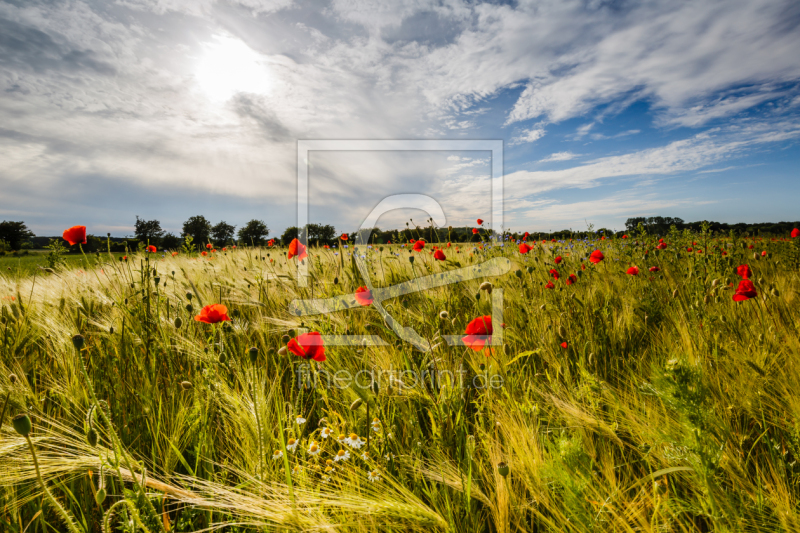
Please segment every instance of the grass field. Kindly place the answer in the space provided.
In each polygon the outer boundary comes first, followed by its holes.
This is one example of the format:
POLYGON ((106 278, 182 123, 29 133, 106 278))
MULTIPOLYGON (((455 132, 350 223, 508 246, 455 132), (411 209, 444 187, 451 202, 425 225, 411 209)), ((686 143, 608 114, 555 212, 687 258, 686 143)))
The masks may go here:
POLYGON ((350 255, 323 248, 308 249, 309 287, 300 287, 286 249, 242 249, 207 256, 134 254, 125 262, 103 255, 86 265, 20 276, 0 260, 1 349, 0 402, 7 401, 0 432, 0 531, 112 531, 488 531, 797 531, 800 527, 800 329, 799 238, 736 238, 686 231, 659 239, 643 234, 617 239, 535 243, 526 254, 511 240, 502 245, 442 245, 446 261, 434 260, 432 242, 418 252, 399 246, 361 247, 373 284, 383 287, 503 257, 513 262, 510 273, 430 289, 382 302, 394 319, 426 339, 433 350, 423 352, 397 340, 373 303, 322 315, 296 317, 287 310, 294 299, 352 295, 364 283, 350 255), (491 292, 503 289, 503 322, 487 334, 504 333, 502 346, 448 345, 445 335, 464 335, 473 319, 491 315, 491 292), (306 333, 379 335, 387 345, 324 346, 324 362, 295 354, 320 355, 306 333), (230 321, 206 323, 193 319, 211 304, 224 304, 230 321), (346 380, 368 370, 383 372, 375 382, 346 380), (33 425, 27 441, 23 418, 11 419, 26 412, 33 425), (595 264, 588 259, 597 248, 605 257, 595 264), (414 379, 433 374, 442 380, 414 379))
MULTIPOLYGON (((17 277, 31 276, 36 273, 39 273, 42 268, 47 268, 46 251, 38 250, 34 250, 25 255, 21 255, 17 257, 10 255, 0 255, 0 270, 8 276, 17 277)), ((86 267, 87 262, 91 265, 97 262, 97 258, 93 253, 84 257, 83 255, 74 253, 65 255, 63 257, 67 267, 77 268, 86 267)), ((126 255, 121 253, 112 253, 111 256, 117 258, 126 255)), ((110 256, 106 252, 103 256, 103 260, 108 261, 110 256)))

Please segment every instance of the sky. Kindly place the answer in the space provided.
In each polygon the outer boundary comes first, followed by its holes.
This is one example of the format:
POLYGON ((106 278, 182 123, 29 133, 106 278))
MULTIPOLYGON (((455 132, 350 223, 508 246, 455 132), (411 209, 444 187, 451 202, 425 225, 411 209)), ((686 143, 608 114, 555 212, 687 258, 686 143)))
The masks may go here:
MULTIPOLYGON (((672 215, 688 221, 757 222, 800 219, 800 146, 800 3, 795 0, 656 1, 542 0, 510 2, 399 0, 161 0, 49 1, 0 1, 0 220, 22 220, 38 235, 57 235, 72 225, 86 225, 90 234, 132 235, 136 217, 160 220, 163 228, 179 235, 184 220, 196 215, 242 227, 249 219, 265 220, 273 237, 297 222, 298 139, 503 140, 504 227, 513 231, 585 230, 589 224, 621 230, 627 217, 672 215)), ((450 226, 475 225, 475 218, 491 219, 491 152, 314 151, 301 163, 309 168, 309 220, 352 232, 385 196, 402 193, 426 194, 440 203, 450 226)), ((383 229, 425 222, 426 213, 409 209, 387 213, 377 223, 383 229)))

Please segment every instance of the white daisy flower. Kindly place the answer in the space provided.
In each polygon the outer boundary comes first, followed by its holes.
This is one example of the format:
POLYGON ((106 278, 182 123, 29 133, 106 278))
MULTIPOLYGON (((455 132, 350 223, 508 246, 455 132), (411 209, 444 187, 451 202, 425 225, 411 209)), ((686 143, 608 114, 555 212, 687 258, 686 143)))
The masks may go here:
POLYGON ((283 456, 283 452, 280 450, 275 450, 273 456, 272 455, 273 460, 278 460, 282 458, 283 456))
POLYGON ((394 454, 390 452, 385 455, 385 459, 388 461, 390 461, 394 460, 395 456, 394 454))
POLYGON ((334 462, 345 461, 349 459, 350 455, 348 451, 346 450, 340 450, 334 458, 333 460, 334 462))
POLYGON ((368 452, 366 451, 361 454, 362 461, 363 459, 365 462, 370 460, 371 459, 368 452))
POLYGON ((290 452, 294 454, 299 443, 299 441, 293 438, 290 438, 287 442, 286 449, 290 452))
POLYGON ((360 449, 366 442, 360 438, 357 434, 353 433, 345 440, 345 443, 352 447, 356 449, 360 449))
POLYGON ((320 434, 323 439, 326 439, 333 434, 333 430, 327 427, 326 427, 322 429, 320 434))
POLYGON ((292 470, 292 474, 296 475, 302 472, 302 467, 301 469, 300 465, 295 465, 292 470))
POLYGON ((341 433, 337 439, 337 440, 339 443, 340 444, 344 444, 346 443, 348 439, 346 435, 342 434, 341 433))
POLYGON ((380 481, 381 478, 378 470, 374 470, 368 473, 368 480, 371 482, 380 481))
POLYGON ((371 424, 373 431, 378 432, 382 431, 381 430, 381 423, 379 419, 378 418, 374 418, 371 424))
POLYGON ((299 425, 301 425, 305 423, 306 421, 307 420, 300 415, 299 414, 296 418, 296 423, 299 425))
POLYGON ((308 449, 308 454, 312 456, 315 456, 319 454, 321 450, 316 441, 312 441, 308 449))

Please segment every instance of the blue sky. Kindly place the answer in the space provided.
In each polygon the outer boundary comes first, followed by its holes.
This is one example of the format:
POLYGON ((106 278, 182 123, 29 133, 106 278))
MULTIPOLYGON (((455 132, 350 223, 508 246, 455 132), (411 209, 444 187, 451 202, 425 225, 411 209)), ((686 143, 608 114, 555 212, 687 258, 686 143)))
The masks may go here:
MULTIPOLYGON (((199 214, 240 226, 254 217, 266 221, 274 236, 296 221, 297 139, 503 139, 506 228, 539 231, 600 227, 622 228, 626 217, 655 215, 734 222, 797 220, 800 92, 800 5, 795 1, 759 0, 647 1, 543 0, 514 2, 353 0, 141 0, 45 2, 0 1, 0 220, 23 220, 39 235, 59 234, 66 227, 84 223, 92 234, 131 235, 136 216, 159 219, 165 229, 178 233, 184 219, 199 214)), ((356 153, 314 153, 310 159, 310 219, 351 231, 386 194, 415 192, 431 195, 443 206, 449 225, 469 225, 478 217, 490 219, 489 181, 490 163, 486 153, 356 153)), ((405 210, 380 219, 381 227, 399 226, 424 214, 405 210)))

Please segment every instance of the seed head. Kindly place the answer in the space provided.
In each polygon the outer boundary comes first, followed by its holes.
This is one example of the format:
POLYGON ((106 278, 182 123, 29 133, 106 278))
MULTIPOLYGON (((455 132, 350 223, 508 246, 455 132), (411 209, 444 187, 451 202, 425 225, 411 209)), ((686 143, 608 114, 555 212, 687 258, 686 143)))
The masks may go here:
POLYGON ((449 315, 447 311, 446 310, 442 310, 439 314, 439 317, 444 320, 449 318, 449 315))
POLYGON ((188 381, 181 381, 180 384, 181 389, 185 391, 192 389, 193 387, 192 383, 188 381))
POLYGON ((350 406, 350 411, 355 411, 361 406, 363 402, 361 398, 357 398, 350 406))
POLYGON ((248 351, 249 356, 252 364, 255 364, 258 358, 258 348, 256 347, 251 347, 248 351))
POLYGON ((84 337, 79 334, 72 337, 72 341, 74 346, 77 350, 81 350, 83 348, 85 341, 84 337))
POLYGON ((12 373, 8 376, 10 382, 12 385, 15 384, 18 378, 17 378, 16 374, 12 373))
POLYGON ((12 421, 15 430, 20 436, 27 437, 32 429, 32 424, 30 419, 27 414, 22 413, 15 416, 12 421))

